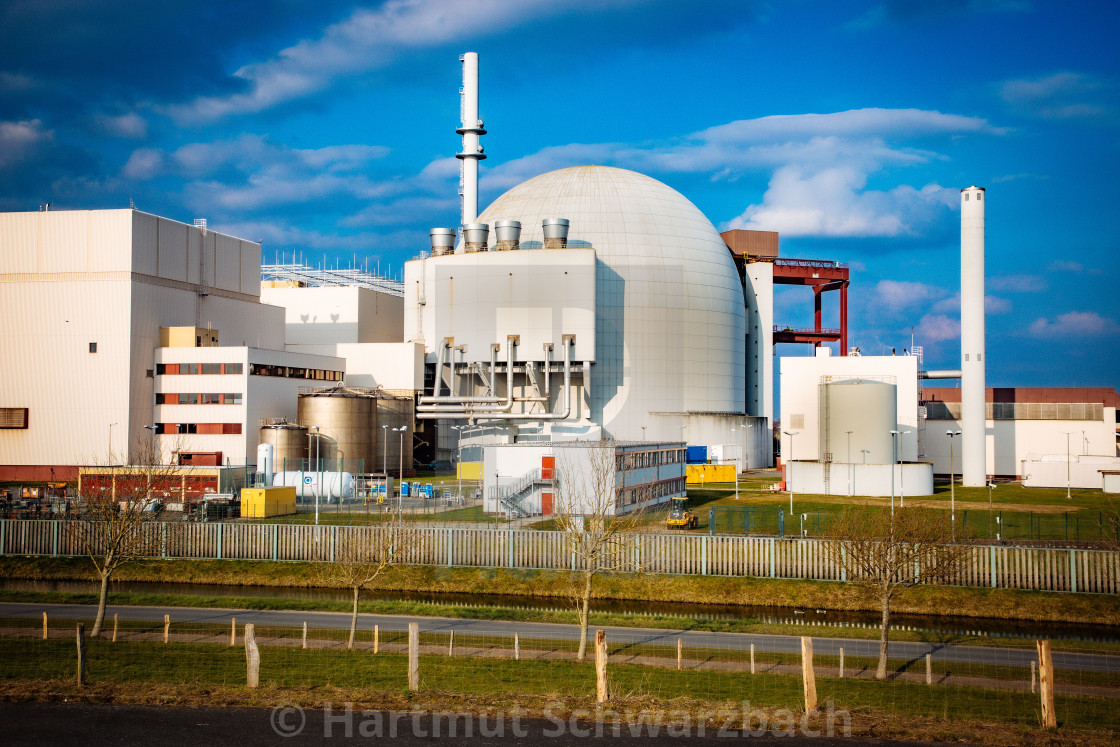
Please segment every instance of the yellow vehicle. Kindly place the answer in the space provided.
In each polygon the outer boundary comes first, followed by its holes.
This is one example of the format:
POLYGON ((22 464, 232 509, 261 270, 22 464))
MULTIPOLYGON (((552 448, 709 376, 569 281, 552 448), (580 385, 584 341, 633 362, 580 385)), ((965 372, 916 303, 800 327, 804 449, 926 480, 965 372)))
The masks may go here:
POLYGON ((696 529, 698 525, 697 517, 686 506, 687 502, 687 498, 672 498, 671 507, 667 520, 667 529, 696 529))

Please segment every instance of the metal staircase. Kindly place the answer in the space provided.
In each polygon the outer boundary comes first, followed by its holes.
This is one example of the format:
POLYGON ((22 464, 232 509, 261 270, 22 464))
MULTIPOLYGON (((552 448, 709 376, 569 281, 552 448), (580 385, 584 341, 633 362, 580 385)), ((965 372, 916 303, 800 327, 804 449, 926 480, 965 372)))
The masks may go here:
POLYGON ((515 483, 496 487, 496 495, 499 506, 507 510, 512 518, 521 518, 530 516, 531 512, 522 505, 522 501, 539 487, 552 487, 555 483, 555 479, 543 477, 541 468, 534 468, 520 476, 515 483))

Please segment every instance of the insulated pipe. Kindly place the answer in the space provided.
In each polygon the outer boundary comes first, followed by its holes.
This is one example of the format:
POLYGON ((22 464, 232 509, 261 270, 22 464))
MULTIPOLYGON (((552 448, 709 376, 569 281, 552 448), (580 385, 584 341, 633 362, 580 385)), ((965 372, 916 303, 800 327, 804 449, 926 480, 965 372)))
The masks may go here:
POLYGON ((486 412, 500 412, 512 409, 513 399, 514 338, 511 336, 507 343, 507 394, 505 398, 486 398, 456 397, 438 398, 439 404, 421 404, 416 407, 416 412, 455 413, 460 413, 469 405, 483 402, 496 401, 502 404, 471 407, 471 411, 486 412), (443 404, 453 405, 458 404, 458 406, 443 407, 443 404))
POLYGON ((479 137, 487 132, 478 116, 478 53, 465 53, 459 57, 462 63, 463 81, 461 92, 461 127, 455 131, 462 136, 462 151, 455 156, 461 161, 461 187, 462 191, 461 224, 465 226, 475 222, 478 214, 478 162, 486 157, 479 143, 479 137))
POLYGON ((986 485, 986 418, 985 395, 986 391, 984 355, 985 351, 984 279, 985 269, 985 189, 974 186, 961 190, 961 428, 961 473, 963 486, 980 487, 986 485))
MULTIPOLYGON (((444 356, 444 351, 449 345, 448 339, 444 338, 439 347, 435 371, 435 375, 433 383, 432 398, 439 398, 442 387, 442 372, 444 356)), ((427 397, 421 397, 421 402, 427 399, 427 397)))
POLYGON ((572 347, 575 341, 573 335, 564 335, 565 354, 564 367, 564 410, 553 413, 527 413, 487 412, 479 408, 474 408, 464 411, 444 410, 440 412, 421 412, 422 407, 417 408, 416 418, 421 419, 460 418, 468 419, 472 422, 481 415, 482 420, 526 420, 530 421, 561 420, 569 417, 571 410, 571 391, 572 347))
POLYGON ((958 370, 931 370, 927 371, 919 371, 919 378, 924 379, 959 379, 962 375, 962 371, 958 370))
MULTIPOLYGON (((473 396, 422 396, 417 410, 434 409, 433 405, 442 404, 477 403, 494 403, 505 402, 507 398, 494 396, 477 397, 473 396)), ((491 346, 491 379, 496 382, 496 353, 499 346, 495 344, 491 346)), ((513 343, 509 344, 511 356, 513 343)), ((488 387, 492 390, 492 386, 488 381, 488 387)), ((442 348, 440 363, 442 366, 442 348)), ((439 375, 439 369, 437 369, 437 379, 439 375)))

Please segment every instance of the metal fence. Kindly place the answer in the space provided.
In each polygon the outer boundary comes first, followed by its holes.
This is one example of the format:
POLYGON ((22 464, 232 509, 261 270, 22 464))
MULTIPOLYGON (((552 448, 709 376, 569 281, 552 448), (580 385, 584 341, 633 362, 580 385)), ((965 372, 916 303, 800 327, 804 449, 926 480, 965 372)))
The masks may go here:
MULTIPOLYGON (((832 550, 833 540, 642 533, 619 540, 630 544, 627 571, 679 574, 846 581, 845 575, 832 550)), ((378 526, 365 527, 226 523, 195 524, 154 522, 143 526, 152 535, 147 546, 157 548, 152 557, 174 558, 291 561, 331 561, 341 541, 376 542, 378 532, 392 531, 378 526)), ((1116 594, 1120 589, 1120 553, 1114 551, 971 545, 951 585, 1036 590, 1116 594)), ((563 531, 414 526, 408 530, 409 541, 400 555, 401 563, 431 566, 558 570, 579 570, 583 561, 568 549, 563 531)), ((1 520, 0 525, 0 555, 74 556, 83 554, 72 527, 76 522, 64 520, 1 520)))

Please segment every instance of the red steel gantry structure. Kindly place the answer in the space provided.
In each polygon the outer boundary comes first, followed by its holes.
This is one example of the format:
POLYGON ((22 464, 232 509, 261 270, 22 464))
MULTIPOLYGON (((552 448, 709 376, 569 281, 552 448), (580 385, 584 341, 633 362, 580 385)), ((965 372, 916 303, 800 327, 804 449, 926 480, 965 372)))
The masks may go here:
POLYGON ((774 232, 732 230, 721 234, 730 249, 745 288, 745 266, 754 262, 767 262, 773 264, 773 284, 778 285, 800 285, 812 287, 814 294, 814 328, 808 329, 774 325, 773 332, 773 343, 808 343, 818 348, 822 342, 838 341, 842 357, 848 355, 847 332, 847 292, 849 284, 849 269, 846 264, 833 261, 804 259, 782 258, 778 257, 778 233, 774 232), (822 329, 822 293, 840 290, 839 329, 822 329))

